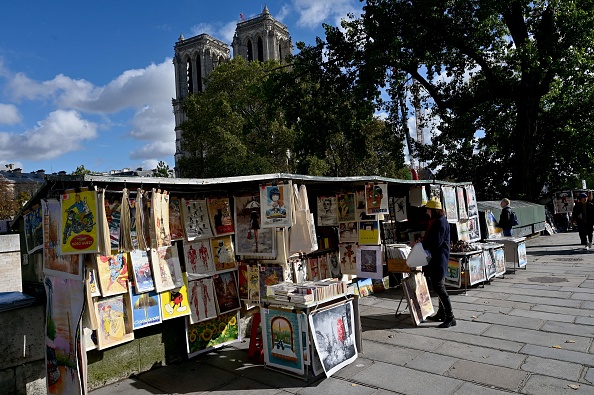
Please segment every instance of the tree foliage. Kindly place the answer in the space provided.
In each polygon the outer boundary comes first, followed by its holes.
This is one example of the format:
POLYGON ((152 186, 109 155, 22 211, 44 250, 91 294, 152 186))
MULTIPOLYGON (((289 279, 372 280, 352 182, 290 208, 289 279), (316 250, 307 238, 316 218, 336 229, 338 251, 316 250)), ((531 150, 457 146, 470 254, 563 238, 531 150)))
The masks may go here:
POLYGON ((433 131, 431 144, 418 148, 418 154, 441 179, 469 180, 476 184, 480 198, 493 198, 507 195, 516 198, 535 199, 544 184, 560 184, 574 181, 580 172, 590 172, 593 168, 591 153, 594 143, 591 123, 593 82, 594 2, 582 0, 573 1, 557 0, 448 0, 440 1, 366 0, 362 17, 343 23, 343 30, 326 27, 328 62, 338 64, 356 83, 360 93, 368 100, 382 104, 380 93, 384 87, 391 99, 384 105, 395 125, 404 125, 410 114, 409 108, 402 112, 402 99, 405 94, 409 103, 413 93, 410 86, 419 85, 423 88, 415 95, 427 111, 425 126, 433 131))
POLYGON ((152 173, 153 177, 157 177, 168 178, 169 176, 169 165, 168 165, 163 161, 159 161, 156 168, 152 170, 152 173))
POLYGON ((0 219, 10 219, 14 218, 20 207, 18 203, 15 198, 14 187, 10 182, 5 179, 0 177, 0 219))
POLYGON ((73 175, 88 175, 93 173, 91 172, 93 171, 86 169, 84 165, 80 165, 70 174, 73 175))

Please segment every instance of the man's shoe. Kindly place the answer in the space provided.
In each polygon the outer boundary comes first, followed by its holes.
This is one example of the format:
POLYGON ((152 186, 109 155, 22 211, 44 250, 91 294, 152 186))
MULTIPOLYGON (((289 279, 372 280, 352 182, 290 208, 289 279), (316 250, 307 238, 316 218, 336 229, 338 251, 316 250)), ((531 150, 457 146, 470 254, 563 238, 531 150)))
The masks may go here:
POLYGON ((450 316, 452 317, 446 317, 445 321, 442 324, 438 325, 438 328, 448 328, 457 325, 456 320, 454 316, 450 316))
POLYGON ((425 319, 432 321, 438 321, 440 322, 445 320, 445 314, 444 310, 439 309, 437 313, 436 314, 432 316, 429 316, 425 319))

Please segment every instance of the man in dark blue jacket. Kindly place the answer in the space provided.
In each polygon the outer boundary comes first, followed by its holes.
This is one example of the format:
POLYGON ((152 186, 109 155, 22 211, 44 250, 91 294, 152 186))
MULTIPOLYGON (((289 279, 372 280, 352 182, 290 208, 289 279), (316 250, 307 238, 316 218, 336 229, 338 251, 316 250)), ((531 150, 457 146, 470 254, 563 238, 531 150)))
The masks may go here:
POLYGON ((434 196, 425 206, 428 214, 430 218, 427 230, 422 240, 423 248, 431 253, 431 258, 426 268, 427 273, 430 277, 433 288, 438 297, 440 302, 438 312, 434 316, 428 317, 429 320, 440 321, 444 322, 437 327, 442 328, 447 328, 451 326, 456 326, 456 321, 452 310, 452 306, 445 285, 445 279, 450 253, 450 226, 444 214, 441 202, 434 196))

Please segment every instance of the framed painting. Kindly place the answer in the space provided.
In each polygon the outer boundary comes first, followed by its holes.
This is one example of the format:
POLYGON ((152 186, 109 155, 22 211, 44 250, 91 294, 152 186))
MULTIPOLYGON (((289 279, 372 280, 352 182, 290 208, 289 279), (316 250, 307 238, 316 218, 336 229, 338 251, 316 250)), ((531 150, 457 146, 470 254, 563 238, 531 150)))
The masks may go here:
POLYGON ((450 258, 448 262, 448 267, 447 265, 445 280, 445 284, 459 288, 461 287, 461 265, 459 259, 450 258))
POLYGON ((275 241, 276 239, 273 228, 262 228, 260 218, 261 209, 260 204, 260 195, 255 195, 234 197, 235 229, 235 249, 237 255, 247 255, 253 257, 276 257, 275 241))
POLYGON ((338 222, 351 222, 356 221, 356 204, 355 193, 342 193, 337 195, 338 222))
POLYGON ((259 269, 258 265, 248 265, 247 269, 248 283, 248 297, 247 299, 250 304, 260 304, 260 284, 259 269))
POLYGON ((82 265, 82 255, 64 255, 60 254, 61 249, 60 236, 60 227, 59 223, 61 214, 60 209, 61 205, 57 199, 45 199, 41 201, 42 205, 43 221, 43 270, 45 274, 72 279, 82 279, 83 274, 82 265))
POLYGON ((119 294, 128 293, 128 253, 121 253, 107 256, 97 255, 96 261, 97 267, 97 271, 101 293, 103 297, 119 294))
POLYGON ((166 320, 189 315, 191 314, 189 303, 187 287, 187 281, 184 276, 183 281, 183 286, 177 288, 162 292, 159 294, 161 303, 162 320, 166 320))
POLYGON ((468 219, 468 212, 466 204, 467 204, 467 200, 466 200, 463 187, 456 187, 457 202, 458 212, 458 216, 459 220, 464 220, 468 219))
POLYGON ((339 243, 339 255, 340 263, 342 274, 350 274, 352 275, 357 274, 356 255, 356 243, 339 243))
POLYGON ((211 239, 211 244, 213 252, 214 265, 216 273, 220 273, 236 269, 237 267, 235 256, 234 248, 231 236, 224 236, 211 239))
POLYGON ((368 296, 373 294, 373 283, 371 278, 367 278, 365 279, 361 279, 357 280, 357 287, 359 291, 359 296, 363 297, 368 296))
POLYGON ((505 258, 505 251, 503 247, 499 247, 494 249, 495 264, 496 272, 496 277, 498 277, 502 276, 506 273, 505 258))
POLYGON ((219 314, 223 314, 240 309, 241 306, 237 286, 236 270, 231 272, 228 272, 219 274, 215 274, 213 278, 216 296, 216 300, 219 314))
POLYGON ((190 323, 193 324, 214 318, 217 316, 216 302, 216 296, 214 288, 213 277, 206 278, 188 281, 188 289, 190 310, 191 312, 189 319, 190 323))
POLYGON ((99 235, 98 228, 98 224, 97 191, 82 190, 78 193, 73 190, 67 190, 61 196, 61 229, 62 255, 77 254, 85 254, 98 252, 98 239, 99 235))
POLYGON ((99 323, 99 327, 97 331, 98 349, 100 350, 115 346, 134 339, 133 326, 132 322, 129 294, 124 294, 98 300, 95 304, 95 310, 99 323))
POLYGON ((155 289, 151 268, 149 256, 148 252, 144 250, 135 250, 130 253, 130 257, 135 289, 136 293, 141 293, 151 291, 155 289))
POLYGON ((213 349, 242 340, 239 335, 239 313, 234 312, 232 313, 224 314, 210 320, 200 322, 196 324, 190 324, 186 321, 186 337, 187 351, 188 359, 213 349))
POLYGON ((162 323, 162 318, 160 296, 153 290, 142 293, 138 293, 130 286, 130 296, 132 311, 133 330, 142 328, 162 323))
POLYGON ((366 214, 369 215, 388 214, 389 212, 388 202, 389 198, 388 193, 387 183, 379 183, 369 182, 371 183, 366 183, 365 188, 366 214))
POLYGON ((356 260, 357 276, 362 278, 383 279, 383 267, 382 246, 363 246, 359 245, 356 250, 356 260))
POLYGON ((448 222, 453 223, 457 222, 459 218, 458 217, 458 208, 457 201, 456 188, 449 186, 442 186, 442 193, 444 205, 444 211, 446 215, 448 222))
POLYGON ((470 281, 470 285, 473 285, 482 282, 486 281, 486 276, 485 263, 483 259, 483 256, 480 252, 479 254, 475 254, 468 257, 468 266, 470 281))
POLYGON ((336 196, 317 196, 317 226, 338 226, 338 212, 337 201, 336 196))
POLYGON ((501 238, 503 235, 503 230, 497 226, 497 220, 491 210, 485 210, 485 218, 487 235, 487 239, 496 238, 501 238))
POLYGON ((151 256, 151 267, 154 278, 155 290, 159 293, 179 287, 183 285, 183 280, 181 268, 179 260, 177 256, 177 249, 176 245, 171 247, 151 248, 150 252, 151 256))
POLYGON ((214 236, 221 236, 233 234, 235 232, 229 198, 223 197, 225 198, 208 198, 207 200, 209 216, 214 234, 214 236))
POLYGON ((44 237, 43 226, 43 209, 41 205, 37 205, 23 214, 25 233, 25 237, 27 252, 31 254, 40 249, 43 248, 44 237))
POLYGON ((264 185, 260 186, 260 201, 261 205, 260 214, 262 228, 289 227, 292 225, 291 206, 292 202, 291 200, 293 188, 291 183, 286 184, 272 185, 264 185))
POLYGON ((465 188, 466 200, 468 212, 468 218, 476 216, 478 217, 478 208, 477 203, 474 186, 472 185, 468 185, 463 188, 465 188))
POLYGON ((264 360, 267 365, 301 375, 304 371, 303 349, 301 331, 301 322, 298 314, 290 311, 275 309, 261 308, 262 318, 262 337, 264 348, 264 360))
POLYGON ((339 242, 344 243, 356 243, 359 241, 358 226, 358 222, 343 222, 339 224, 339 242))
POLYGON ((398 222, 403 222, 408 221, 407 207, 407 203, 406 198, 405 196, 401 197, 398 197, 394 198, 394 208, 395 220, 398 222))
POLYGON ((494 250, 491 248, 483 250, 483 259, 485 263, 485 268, 486 280, 490 280, 491 278, 495 277, 496 273, 495 261, 494 250))
POLYGON ((468 220, 460 222, 459 221, 456 225, 458 240, 469 242, 470 238, 468 226, 468 220))
POLYGON ((193 242, 183 241, 184 260, 186 271, 189 279, 193 279, 211 276, 215 273, 215 264, 212 250, 211 239, 195 239, 193 242))
POLYGON ((201 239, 214 237, 211 227, 208 209, 206 200, 188 200, 182 199, 181 201, 182 219, 186 241, 193 241, 196 239, 201 239))
POLYGON ((518 266, 521 268, 525 267, 527 263, 527 255, 526 246, 525 242, 519 242, 517 246, 518 266))
POLYGON ((351 301, 323 310, 319 310, 309 315, 309 326, 310 326, 315 348, 327 377, 356 360, 358 355, 356 346, 353 307, 351 301))
POLYGON ((480 229, 479 220, 478 216, 473 216, 469 218, 467 222, 468 226, 469 242, 473 242, 478 241, 481 239, 481 234, 480 229))
POLYGON ((432 303, 431 298, 425 277, 422 272, 413 272, 407 277, 403 279, 404 290, 409 306, 409 310, 414 323, 417 327, 421 322, 434 313, 434 309, 432 303))
POLYGON ((317 281, 321 279, 320 277, 319 262, 318 258, 316 257, 310 257, 312 258, 308 258, 308 268, 309 272, 308 277, 311 281, 317 281))
POLYGON ((283 281, 284 281, 284 275, 283 268, 279 265, 268 265, 270 266, 261 265, 259 269, 260 298, 267 298, 267 287, 270 286, 275 285, 283 281))
POLYGON ((308 276, 307 263, 307 259, 303 258, 304 259, 296 259, 292 262, 294 277, 295 275, 294 281, 300 284, 304 282, 309 280, 308 276))

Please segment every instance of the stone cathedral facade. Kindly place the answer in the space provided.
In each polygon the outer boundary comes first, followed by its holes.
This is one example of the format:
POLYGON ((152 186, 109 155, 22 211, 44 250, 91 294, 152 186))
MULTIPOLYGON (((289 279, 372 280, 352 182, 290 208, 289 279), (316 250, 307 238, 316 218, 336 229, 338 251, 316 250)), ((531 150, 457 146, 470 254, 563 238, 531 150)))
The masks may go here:
MULTIPOLYGON (((176 96, 172 101, 175 120, 176 150, 175 154, 176 172, 178 160, 185 155, 182 149, 183 133, 181 126, 186 119, 183 110, 183 102, 188 95, 205 91, 205 79, 216 66, 231 59, 230 45, 207 34, 202 34, 187 39, 181 34, 174 47, 175 53, 173 61, 175 72, 176 96)), ((263 12, 255 17, 238 22, 232 44, 233 57, 241 56, 249 61, 283 60, 291 53, 292 47, 291 39, 287 27, 274 19, 266 6, 263 12)))

